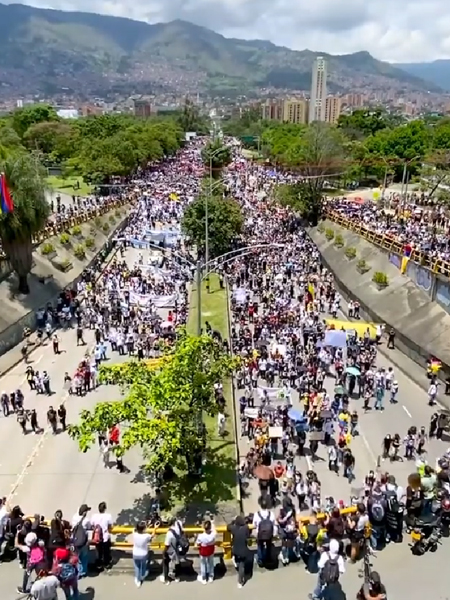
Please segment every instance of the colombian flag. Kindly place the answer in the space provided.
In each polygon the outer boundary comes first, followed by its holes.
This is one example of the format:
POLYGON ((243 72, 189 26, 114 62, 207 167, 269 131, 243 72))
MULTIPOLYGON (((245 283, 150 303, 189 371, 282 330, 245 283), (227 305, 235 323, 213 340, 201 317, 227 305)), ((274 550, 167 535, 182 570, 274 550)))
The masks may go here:
POLYGON ((3 172, 0 176, 0 213, 4 213, 4 214, 12 212, 14 208, 13 204, 13 200, 9 189, 7 184, 6 177, 3 172))

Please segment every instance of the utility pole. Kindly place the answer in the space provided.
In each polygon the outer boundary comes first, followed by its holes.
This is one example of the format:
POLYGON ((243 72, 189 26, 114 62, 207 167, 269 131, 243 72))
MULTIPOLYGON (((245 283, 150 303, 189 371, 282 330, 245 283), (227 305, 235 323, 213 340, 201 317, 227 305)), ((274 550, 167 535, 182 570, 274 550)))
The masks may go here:
POLYGON ((201 308, 202 296, 201 291, 202 279, 201 264, 200 260, 197 260, 196 269, 196 275, 197 297, 197 321, 198 319, 197 328, 197 333, 200 337, 202 330, 202 306, 201 308))

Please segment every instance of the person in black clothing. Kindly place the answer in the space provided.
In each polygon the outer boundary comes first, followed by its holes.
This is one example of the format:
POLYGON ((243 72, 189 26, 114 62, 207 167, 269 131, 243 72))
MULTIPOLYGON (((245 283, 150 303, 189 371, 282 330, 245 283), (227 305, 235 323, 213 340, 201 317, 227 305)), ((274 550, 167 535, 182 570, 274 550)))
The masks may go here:
POLYGON ((238 587, 241 588, 245 583, 245 578, 246 564, 250 562, 251 555, 248 546, 248 541, 250 537, 250 530, 245 520, 242 516, 238 515, 235 519, 233 523, 229 524, 227 528, 232 535, 232 549, 233 559, 238 572, 238 587))

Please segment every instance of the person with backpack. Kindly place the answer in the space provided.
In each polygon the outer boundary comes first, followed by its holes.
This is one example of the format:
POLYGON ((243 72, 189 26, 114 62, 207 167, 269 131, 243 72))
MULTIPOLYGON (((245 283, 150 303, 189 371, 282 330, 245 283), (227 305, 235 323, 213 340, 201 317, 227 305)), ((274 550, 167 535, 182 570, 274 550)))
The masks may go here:
POLYGON ((55 550, 52 570, 52 574, 56 576, 64 593, 66 600, 78 600, 79 596, 78 585, 78 561, 76 555, 72 554, 67 548, 59 548, 55 550))
POLYGON ((163 572, 159 580, 167 585, 173 580, 176 582, 180 582, 179 573, 180 558, 186 554, 189 548, 189 541, 185 535, 181 521, 174 517, 169 520, 169 528, 166 534, 164 545, 162 566, 163 572))
POLYGON ((23 594, 28 593, 28 585, 30 577, 33 572, 37 574, 42 570, 47 568, 45 545, 43 541, 38 539, 38 536, 33 532, 26 534, 24 550, 28 556, 25 570, 24 570, 23 575, 22 586, 17 588, 17 592, 23 594))
POLYGON ((386 499, 384 494, 378 483, 376 483, 371 491, 367 501, 367 513, 369 518, 371 529, 371 535, 370 540, 373 550, 376 550, 383 546, 386 539, 386 516, 387 508, 386 499))
POLYGON ((401 500, 404 494, 403 489, 396 484, 395 476, 389 475, 387 479, 385 490, 386 506, 386 541, 389 542, 391 541, 395 543, 402 541, 403 521, 403 510, 401 504, 401 500))
POLYGON ((260 500, 260 510, 255 513, 253 519, 253 528, 254 526, 257 542, 257 559, 259 567, 264 567, 270 559, 273 545, 273 540, 276 530, 276 521, 273 512, 268 509, 268 505, 266 497, 263 496, 260 500))
POLYGON ((79 509, 78 513, 73 516, 72 521, 71 544, 78 557, 78 575, 80 579, 87 575, 89 556, 89 544, 88 531, 91 527, 88 519, 87 514, 91 509, 88 505, 82 504, 79 509))
POLYGON ((312 600, 318 600, 322 598, 326 589, 327 588, 338 583, 341 574, 345 573, 345 566, 343 558, 339 554, 339 542, 333 539, 329 541, 328 549, 321 550, 321 555, 318 562, 318 568, 319 570, 317 584, 313 592, 308 597, 312 600))

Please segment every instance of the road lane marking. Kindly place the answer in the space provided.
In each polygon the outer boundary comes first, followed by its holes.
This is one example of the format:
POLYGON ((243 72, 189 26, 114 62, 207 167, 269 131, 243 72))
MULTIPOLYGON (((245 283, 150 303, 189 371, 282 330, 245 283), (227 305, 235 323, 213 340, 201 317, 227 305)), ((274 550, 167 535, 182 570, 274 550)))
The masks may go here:
MULTIPOLYGON (((28 473, 28 469, 33 463, 44 443, 52 429, 50 425, 47 425, 40 437, 37 443, 26 460, 25 464, 18 476, 16 480, 12 485, 11 490, 8 496, 6 497, 9 502, 16 493, 18 488, 22 484, 25 477, 28 473)), ((66 393, 61 402, 63 406, 69 397, 69 393, 66 393)))
POLYGON ((363 432, 362 432, 360 426, 359 428, 359 437, 360 437, 368 452, 376 467, 378 463, 378 460, 369 443, 369 442, 363 432))
POLYGON ((406 414, 411 418, 412 418, 412 415, 411 414, 405 405, 402 405, 402 407, 406 414))
POLYGON ((312 462, 309 455, 305 453, 305 458, 307 463, 308 469, 309 471, 314 470, 313 467, 312 462))

